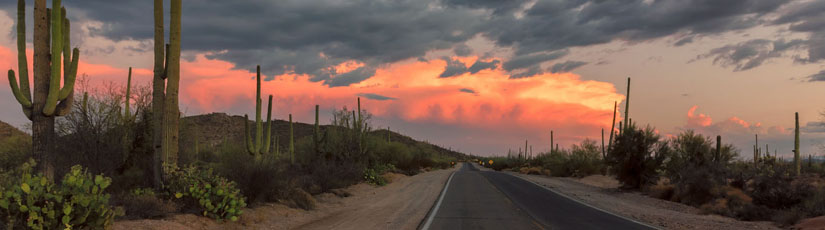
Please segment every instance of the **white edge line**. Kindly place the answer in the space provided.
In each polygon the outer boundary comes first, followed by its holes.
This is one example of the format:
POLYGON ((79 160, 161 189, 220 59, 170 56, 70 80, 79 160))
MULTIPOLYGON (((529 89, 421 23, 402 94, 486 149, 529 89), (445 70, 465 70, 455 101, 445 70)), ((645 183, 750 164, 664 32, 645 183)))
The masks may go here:
POLYGON ((432 211, 428 217, 424 225, 421 229, 424 230, 428 230, 437 213, 440 206, 446 194, 451 181, 456 171, 453 171, 447 181, 444 188, 443 189, 438 200, 435 205, 432 211))
POLYGON ((600 211, 617 217, 631 222, 655 229, 662 229, 659 227, 653 226, 649 224, 617 214, 603 209, 589 204, 574 198, 562 193, 558 192, 543 185, 537 183, 526 178, 520 176, 516 176, 508 173, 503 173, 523 180, 524 180, 547 190, 561 196, 578 203, 586 206, 600 211))

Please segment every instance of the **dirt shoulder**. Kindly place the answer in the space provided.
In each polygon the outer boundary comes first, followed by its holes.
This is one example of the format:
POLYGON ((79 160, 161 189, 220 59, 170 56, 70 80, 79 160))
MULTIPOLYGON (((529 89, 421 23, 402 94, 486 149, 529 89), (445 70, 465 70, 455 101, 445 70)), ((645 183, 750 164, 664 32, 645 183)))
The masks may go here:
POLYGON ((601 176, 593 176, 580 179, 572 178, 562 178, 533 175, 526 175, 513 172, 505 172, 529 180, 583 202, 607 211, 626 217, 666 229, 780 229, 770 222, 755 222, 739 221, 732 218, 715 215, 707 215, 697 208, 678 203, 652 198, 636 192, 622 192, 615 188, 619 185, 612 178, 601 176))
POLYGON ((189 214, 177 215, 161 220, 143 220, 119 221, 115 223, 114 230, 158 230, 173 229, 177 230, 232 229, 416 229, 420 222, 426 215, 437 198, 450 174, 459 167, 449 169, 426 172, 410 177, 399 175, 392 175, 390 184, 379 187, 366 184, 359 184, 343 189, 352 195, 344 198, 329 193, 321 194, 314 197, 318 202, 316 209, 311 211, 290 208, 282 204, 267 204, 245 210, 243 216, 238 222, 221 224, 204 217, 189 214))

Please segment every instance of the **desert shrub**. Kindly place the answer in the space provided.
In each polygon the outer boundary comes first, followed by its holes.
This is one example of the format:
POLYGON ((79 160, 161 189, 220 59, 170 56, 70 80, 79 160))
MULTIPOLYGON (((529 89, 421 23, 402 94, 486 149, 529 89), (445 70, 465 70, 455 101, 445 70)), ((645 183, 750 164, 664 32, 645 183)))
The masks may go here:
POLYGON ((10 171, 26 162, 29 157, 30 157, 32 144, 31 143, 31 138, 26 136, 20 135, 16 135, 0 140, 0 172, 10 171))
POLYGON ((271 155, 265 155, 257 160, 243 148, 239 145, 234 147, 228 147, 219 153, 219 162, 212 164, 218 174, 223 177, 235 182, 237 187, 247 199, 248 203, 252 204, 277 201, 278 198, 285 196, 289 185, 289 178, 284 171, 289 168, 288 159, 280 160, 271 155))
POLYGON ((653 128, 649 127, 642 129, 638 128, 632 123, 623 128, 622 133, 616 136, 613 144, 607 155, 607 162, 611 171, 622 184, 624 188, 637 189, 645 185, 655 184, 659 176, 658 172, 665 158, 668 154, 670 150, 667 141, 661 141, 659 135, 654 132, 653 128))
POLYGON ((372 168, 368 168, 364 170, 364 179, 367 183, 380 186, 386 185, 387 183, 386 179, 382 177, 380 173, 376 170, 372 168))
POLYGON ((102 229, 112 225, 117 212, 109 206, 109 195, 103 192, 110 184, 112 179, 99 175, 93 176, 80 166, 73 166, 69 172, 63 177, 60 184, 55 184, 39 174, 33 176, 32 171, 35 164, 33 160, 20 167, 20 177, 16 178, 10 187, 0 189, 0 216, 6 217, 8 229, 20 229, 24 228, 35 229, 102 229))
POLYGON ((769 208, 781 210, 792 208, 813 194, 815 189, 812 185, 805 183, 794 183, 793 169, 788 165, 780 165, 773 168, 763 170, 762 173, 756 175, 752 180, 750 195, 753 197, 753 202, 759 205, 763 205, 769 208))
POLYGON ((551 176, 564 177, 572 175, 573 169, 570 164, 568 166, 569 158, 568 154, 565 151, 562 150, 558 151, 553 151, 549 153, 539 154, 534 161, 537 162, 536 164, 543 166, 551 171, 551 176))
POLYGON ((129 192, 113 196, 113 205, 123 207, 125 212, 123 219, 135 219, 158 218, 165 217, 180 210, 180 205, 171 200, 163 199, 151 189, 147 188, 136 188, 129 192))
POLYGON ((302 189, 299 188, 291 190, 288 198, 287 205, 294 208, 298 208, 306 210, 313 210, 316 208, 317 204, 316 200, 312 196, 312 195, 302 189))
POLYGON ((581 177, 592 175, 600 173, 603 167, 603 162, 601 158, 601 152, 595 141, 586 139, 577 145, 573 145, 570 151, 570 155, 566 164, 567 165, 570 176, 581 177))
POLYGON ((242 210, 246 205, 246 199, 237 187, 235 183, 213 173, 211 169, 201 169, 191 166, 180 169, 172 167, 166 169, 168 181, 167 188, 172 196, 181 200, 185 207, 195 210, 203 215, 220 221, 225 220, 237 221, 239 217, 243 212, 242 210))

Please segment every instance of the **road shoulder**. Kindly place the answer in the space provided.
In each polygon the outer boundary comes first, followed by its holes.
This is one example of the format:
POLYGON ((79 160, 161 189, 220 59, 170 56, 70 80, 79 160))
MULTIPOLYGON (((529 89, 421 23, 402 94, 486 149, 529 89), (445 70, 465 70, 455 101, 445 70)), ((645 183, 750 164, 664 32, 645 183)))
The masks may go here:
POLYGON ((504 172, 512 175, 528 180, 579 201, 609 212, 666 229, 779 229, 769 222, 754 222, 740 221, 730 218, 717 215, 705 215, 698 209, 685 205, 653 198, 634 192, 624 192, 613 189, 602 188, 582 183, 570 178, 560 178, 532 175, 526 175, 513 172, 504 172))

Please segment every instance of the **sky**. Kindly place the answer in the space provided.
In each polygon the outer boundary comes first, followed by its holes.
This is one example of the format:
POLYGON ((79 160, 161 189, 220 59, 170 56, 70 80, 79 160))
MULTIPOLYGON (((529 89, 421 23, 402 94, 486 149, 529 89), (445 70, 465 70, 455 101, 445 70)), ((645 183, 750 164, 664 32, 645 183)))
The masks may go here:
MULTIPOLYGON (((282 120, 292 113, 298 122, 312 123, 315 103, 321 106, 322 121, 330 121, 332 109, 355 106, 357 96, 362 98, 362 107, 374 115, 372 123, 376 129, 387 128, 429 142, 475 155, 506 155, 508 149, 517 150, 527 140, 536 152, 549 150, 551 129, 556 142, 565 147, 589 139, 600 141, 602 129, 610 130, 614 102, 620 103, 617 121, 623 119, 628 76, 632 78, 629 116, 634 122, 655 128, 665 139, 689 129, 708 136, 721 135, 723 142, 734 144, 741 152, 741 159, 751 159, 755 135, 759 135, 760 146, 765 144, 785 158, 792 156, 794 112, 800 116, 802 154, 824 155, 825 126, 823 122, 825 78, 825 1, 791 0, 508 0, 254 0, 244 1, 190 0, 183 1, 180 109, 188 115, 222 112, 234 115, 255 114, 255 65, 261 65, 263 95, 274 95, 273 116, 282 120)), ((72 26, 72 43, 82 50, 78 74, 86 74, 91 85, 125 84, 127 68, 134 67, 133 84, 150 85, 152 76, 152 1, 64 0, 72 26)), ((0 69, 17 69, 16 32, 16 1, 0 2, 0 69)), ((10 92, 7 79, 2 78, 0 86, 0 119, 22 128, 28 122, 10 92)), ((27 3, 28 53, 31 60, 32 0, 27 3)))

